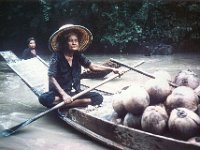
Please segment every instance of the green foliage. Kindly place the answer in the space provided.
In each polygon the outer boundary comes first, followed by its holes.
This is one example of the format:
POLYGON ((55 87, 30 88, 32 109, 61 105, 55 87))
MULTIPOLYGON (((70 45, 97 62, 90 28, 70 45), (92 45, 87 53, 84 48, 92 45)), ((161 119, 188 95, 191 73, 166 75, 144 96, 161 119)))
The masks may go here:
POLYGON ((49 13, 51 9, 51 8, 48 1, 46 0, 39 0, 40 4, 41 4, 41 8, 43 13, 43 15, 45 22, 48 22, 49 20, 49 13))
POLYGON ((1 13, 0 12, 1 25, 0 23, 1 30, 0 37, 6 40, 10 38, 19 39, 19 37, 24 38, 30 35, 38 37, 37 39, 47 42, 50 35, 62 25, 67 23, 80 24, 89 28, 92 32, 94 36, 94 40, 93 42, 97 47, 103 48, 114 47, 114 52, 126 52, 127 49, 135 45, 139 45, 141 46, 150 43, 160 42, 172 44, 173 43, 179 44, 182 40, 189 39, 200 40, 200 2, 192 1, 168 1, 164 0, 152 1, 147 0, 135 1, 115 1, 111 0, 107 1, 83 1, 61 0, 40 0, 30 1, 0 1, 1 13))

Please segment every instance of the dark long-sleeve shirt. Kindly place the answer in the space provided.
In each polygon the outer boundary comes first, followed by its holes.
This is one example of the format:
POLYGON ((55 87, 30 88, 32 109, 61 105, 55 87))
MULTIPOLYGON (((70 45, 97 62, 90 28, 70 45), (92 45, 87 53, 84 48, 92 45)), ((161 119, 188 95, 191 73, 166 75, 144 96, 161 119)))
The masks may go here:
POLYGON ((29 59, 35 57, 35 55, 31 53, 31 49, 29 48, 28 48, 24 50, 22 55, 22 59, 26 59, 24 60, 29 59))
MULTIPOLYGON (((81 53, 74 53, 72 64, 72 66, 71 67, 66 59, 65 60, 64 54, 58 52, 54 52, 56 53, 53 53, 50 61, 50 67, 49 65, 48 75, 51 76, 55 77, 55 78, 61 87, 66 91, 71 91, 73 87, 76 91, 79 91, 80 89, 80 84, 81 66, 88 68, 91 63, 91 61, 87 59, 85 55, 81 53)), ((52 90, 55 91, 54 87, 50 84, 49 86, 49 90, 52 91, 52 90)))

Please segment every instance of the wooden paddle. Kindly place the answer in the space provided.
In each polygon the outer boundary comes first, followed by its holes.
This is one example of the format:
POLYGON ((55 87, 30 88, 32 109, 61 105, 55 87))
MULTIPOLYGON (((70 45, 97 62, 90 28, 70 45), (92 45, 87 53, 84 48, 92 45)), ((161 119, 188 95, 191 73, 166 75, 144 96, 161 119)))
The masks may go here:
MULTIPOLYGON (((9 136, 14 133, 18 130, 28 125, 36 120, 40 118, 46 114, 54 110, 59 108, 65 104, 66 103, 62 102, 53 107, 43 112, 42 112, 35 116, 15 126, 5 130, 1 131, 0 132, 0 137, 5 137, 9 136)), ((118 77, 119 77, 128 71, 130 71, 128 70, 130 69, 126 70, 119 74, 116 74, 106 79, 98 84, 83 91, 77 94, 72 97, 72 100, 74 100, 81 96, 98 87, 118 77)), ((134 66, 135 67, 136 67, 144 63, 144 61, 143 61, 139 63, 134 66)))
MULTIPOLYGON (((135 68, 125 64, 115 59, 111 58, 110 57, 110 61, 117 63, 120 65, 121 65, 135 71, 149 77, 155 79, 155 76, 152 75, 148 73, 135 68)), ((169 85, 171 85, 173 87, 177 87, 179 86, 170 81, 168 81, 169 85)))
POLYGON ((36 55, 36 58, 41 61, 44 65, 48 67, 49 66, 40 56, 36 55))

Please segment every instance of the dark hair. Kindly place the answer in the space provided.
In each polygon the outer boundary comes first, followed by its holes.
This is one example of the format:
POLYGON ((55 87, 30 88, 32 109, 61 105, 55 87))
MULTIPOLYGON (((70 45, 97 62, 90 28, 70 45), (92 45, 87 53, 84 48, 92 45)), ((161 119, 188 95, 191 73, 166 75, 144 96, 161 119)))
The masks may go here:
POLYGON ((29 44, 31 40, 32 40, 36 41, 34 37, 29 37, 27 40, 27 44, 29 44))

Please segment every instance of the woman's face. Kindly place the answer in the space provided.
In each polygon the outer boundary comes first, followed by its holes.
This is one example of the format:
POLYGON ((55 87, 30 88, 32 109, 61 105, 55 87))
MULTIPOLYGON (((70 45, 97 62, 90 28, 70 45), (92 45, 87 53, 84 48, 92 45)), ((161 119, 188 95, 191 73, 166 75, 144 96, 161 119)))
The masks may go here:
POLYGON ((71 35, 70 35, 67 41, 69 51, 70 50, 75 51, 79 50, 79 43, 77 35, 73 34, 71 35))
POLYGON ((28 45, 29 48, 34 49, 36 48, 36 42, 33 40, 31 40, 28 45))

